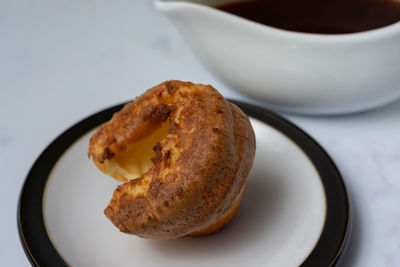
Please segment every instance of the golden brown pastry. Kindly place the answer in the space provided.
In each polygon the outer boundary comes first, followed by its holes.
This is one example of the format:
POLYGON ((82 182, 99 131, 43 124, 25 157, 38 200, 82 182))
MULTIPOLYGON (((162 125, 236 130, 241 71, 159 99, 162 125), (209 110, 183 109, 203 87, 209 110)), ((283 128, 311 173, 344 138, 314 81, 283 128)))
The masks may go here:
POLYGON ((211 86, 178 81, 167 81, 152 88, 128 104, 109 121, 100 127, 90 140, 89 155, 100 170, 122 181, 126 181, 115 190, 109 205, 105 210, 105 215, 123 232, 137 235, 144 238, 170 239, 188 235, 192 236, 209 234, 217 231, 229 223, 236 214, 254 158, 255 150, 255 136, 248 118, 239 108, 226 100, 211 86))

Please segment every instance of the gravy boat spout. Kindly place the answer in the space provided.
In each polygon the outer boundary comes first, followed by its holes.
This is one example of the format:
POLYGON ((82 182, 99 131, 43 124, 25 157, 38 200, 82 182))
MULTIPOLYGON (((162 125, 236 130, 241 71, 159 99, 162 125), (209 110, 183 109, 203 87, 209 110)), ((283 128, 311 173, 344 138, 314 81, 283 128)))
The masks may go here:
POLYGON ((231 0, 201 0, 189 1, 155 0, 155 7, 170 19, 206 68, 233 88, 244 94, 267 103, 274 108, 286 111, 307 114, 333 114, 353 112, 373 108, 394 101, 400 97, 400 22, 374 30, 347 34, 316 34, 287 31, 260 24, 217 9, 216 5, 235 2, 231 0))

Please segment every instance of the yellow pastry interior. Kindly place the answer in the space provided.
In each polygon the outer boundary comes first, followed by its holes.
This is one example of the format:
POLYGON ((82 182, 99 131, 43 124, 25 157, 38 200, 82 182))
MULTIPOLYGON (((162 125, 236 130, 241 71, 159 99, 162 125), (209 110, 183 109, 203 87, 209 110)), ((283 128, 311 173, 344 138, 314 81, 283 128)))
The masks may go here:
POLYGON ((105 167, 107 174, 108 174, 119 180, 130 180, 135 179, 141 176, 149 170, 153 165, 151 158, 154 156, 154 152, 153 148, 155 145, 166 137, 169 131, 169 123, 165 122, 157 129, 137 142, 129 144, 124 150, 118 152, 113 159, 109 160, 105 162, 106 166, 105 167))

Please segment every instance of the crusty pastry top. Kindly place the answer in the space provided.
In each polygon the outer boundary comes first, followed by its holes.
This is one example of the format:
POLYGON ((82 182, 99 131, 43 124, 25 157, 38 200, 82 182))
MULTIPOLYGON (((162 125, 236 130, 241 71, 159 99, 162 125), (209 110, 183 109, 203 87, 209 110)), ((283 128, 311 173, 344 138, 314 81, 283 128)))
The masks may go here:
POLYGON ((248 118, 240 109, 226 100, 212 86, 176 81, 167 81, 152 88, 128 104, 109 121, 100 127, 90 140, 89 154, 99 169, 119 180, 126 181, 116 189, 109 205, 105 210, 105 215, 123 232, 134 234, 142 237, 164 239, 177 238, 206 227, 232 207, 232 203, 243 188, 254 159, 255 147, 254 133, 248 118), (140 142, 146 139, 156 140, 158 134, 161 139, 154 144, 150 163, 143 162, 140 167, 129 166, 129 157, 138 158, 141 153, 140 142), (138 173, 138 177, 134 177, 133 173, 138 173))

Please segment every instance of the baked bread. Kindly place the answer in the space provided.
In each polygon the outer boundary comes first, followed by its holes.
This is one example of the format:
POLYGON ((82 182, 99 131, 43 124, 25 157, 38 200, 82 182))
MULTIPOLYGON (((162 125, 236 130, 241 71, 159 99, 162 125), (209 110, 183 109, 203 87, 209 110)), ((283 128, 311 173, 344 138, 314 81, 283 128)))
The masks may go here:
POLYGON ((153 87, 130 103, 126 104, 122 110, 114 114, 111 120, 101 126, 91 138, 88 153, 98 168, 105 173, 125 182, 116 189, 108 206, 105 210, 105 214, 120 231, 146 238, 171 239, 187 235, 204 235, 216 232, 229 223, 236 214, 255 155, 255 136, 248 117, 236 106, 224 99, 222 95, 211 86, 171 80, 153 87))

